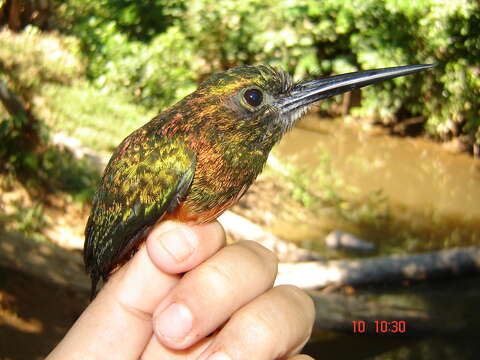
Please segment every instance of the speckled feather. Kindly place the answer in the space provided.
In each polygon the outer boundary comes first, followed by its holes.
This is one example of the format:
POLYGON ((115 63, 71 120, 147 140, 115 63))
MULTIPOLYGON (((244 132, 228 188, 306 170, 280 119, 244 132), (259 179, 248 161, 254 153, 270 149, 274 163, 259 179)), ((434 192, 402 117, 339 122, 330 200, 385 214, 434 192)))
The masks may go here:
POLYGON ((136 239, 168 211, 172 211, 178 203, 179 199, 188 189, 193 178, 195 166, 195 155, 180 139, 147 137, 140 131, 128 137, 116 151, 107 167, 93 202, 93 209, 87 224, 84 258, 87 269, 91 274, 94 285, 101 275, 104 279, 118 262, 128 256, 128 251, 134 247, 136 239))
POLYGON ((259 86, 273 96, 287 92, 293 85, 288 74, 266 66, 244 66, 214 75, 200 85, 199 89, 159 115, 127 137, 115 151, 106 169, 94 199, 92 211, 87 224, 84 257, 87 271, 91 274, 93 294, 100 277, 107 279, 111 271, 131 256, 153 224, 168 217, 180 221, 200 223, 212 221, 241 197, 261 171, 272 147, 286 130, 284 124, 274 121, 278 116, 274 107, 264 106, 256 112, 247 111, 237 102, 240 89, 253 85, 259 86))

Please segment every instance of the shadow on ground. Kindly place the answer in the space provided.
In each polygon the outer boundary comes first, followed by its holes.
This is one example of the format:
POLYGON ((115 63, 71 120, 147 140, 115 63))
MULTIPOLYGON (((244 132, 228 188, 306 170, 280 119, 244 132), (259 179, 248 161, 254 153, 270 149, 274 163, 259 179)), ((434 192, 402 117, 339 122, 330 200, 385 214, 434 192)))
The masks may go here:
POLYGON ((41 281, 36 277, 13 270, 0 267, 0 358, 12 360, 43 359, 61 339, 88 304, 88 293, 81 293, 41 281))

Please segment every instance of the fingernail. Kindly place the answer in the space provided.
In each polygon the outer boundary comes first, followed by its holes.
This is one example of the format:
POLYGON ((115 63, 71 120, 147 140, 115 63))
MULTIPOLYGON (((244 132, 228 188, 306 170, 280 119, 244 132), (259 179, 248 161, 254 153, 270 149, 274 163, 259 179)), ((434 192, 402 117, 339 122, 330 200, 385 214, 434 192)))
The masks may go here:
POLYGON ((192 330, 193 317, 188 307, 182 304, 173 303, 155 318, 155 327, 156 333, 164 338, 175 341, 180 341, 192 330))
POLYGON ((175 230, 171 231, 161 234, 160 241, 167 253, 171 255, 177 262, 182 262, 189 258, 194 251, 197 244, 197 239, 195 235, 188 229, 182 228, 178 228, 175 230))

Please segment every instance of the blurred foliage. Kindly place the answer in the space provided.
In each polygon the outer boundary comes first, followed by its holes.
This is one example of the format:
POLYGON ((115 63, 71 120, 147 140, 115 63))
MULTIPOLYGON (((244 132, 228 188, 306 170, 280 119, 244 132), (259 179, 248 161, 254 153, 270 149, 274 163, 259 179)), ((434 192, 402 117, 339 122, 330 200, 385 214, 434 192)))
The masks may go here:
MULTIPOLYGON (((129 40, 137 40, 145 42, 149 42, 158 34, 166 31, 174 22, 176 18, 180 17, 185 9, 185 2, 176 0, 147 0, 143 1, 121 0, 100 0, 96 1, 72 0, 64 1, 56 0, 58 4, 58 12, 57 21, 61 27, 68 28, 77 21, 81 23, 79 27, 75 27, 75 34, 88 35, 90 29, 96 25, 102 26, 109 23, 114 23, 119 31, 127 36, 129 40), (87 30, 86 34, 81 34, 82 30, 87 30), (88 23, 86 28, 83 23, 88 23)), ((92 43, 102 39, 99 38, 95 39, 91 39, 92 43)), ((101 31, 94 34, 101 36, 101 31)))
MULTIPOLYGON (((70 151, 50 144, 48 122, 36 121, 25 114, 10 115, 0 108, 0 158, 1 162, 0 171, 14 174, 28 186, 29 190, 37 194, 44 194, 45 189, 52 191, 57 190, 70 192, 80 199, 90 197, 96 184, 99 173, 83 160, 76 159, 70 151), (33 126, 41 140, 33 146, 29 146, 25 131, 28 126, 33 126)), ((52 84, 56 86, 68 85, 72 86, 77 78, 81 78, 84 71, 82 63, 79 58, 79 44, 74 38, 56 34, 44 34, 32 27, 28 27, 24 32, 17 34, 5 30, 0 32, 0 77, 23 102, 24 107, 36 115, 45 111, 45 100, 43 96, 46 88, 52 84)))
POLYGON ((79 201, 90 199, 97 184, 99 176, 98 171, 85 159, 78 159, 67 149, 63 149, 53 145, 45 145, 34 151, 25 151, 25 147, 18 147, 22 142, 21 135, 15 124, 23 120, 13 119, 0 120, 0 140, 3 144, 0 148, 0 157, 1 161, 0 172, 13 174, 24 183, 31 193, 43 198, 46 190, 50 192, 59 191, 69 192, 79 201))
POLYGON ((132 103, 126 95, 120 92, 114 93, 101 92, 94 86, 86 82, 73 86, 50 84, 41 89, 45 99, 44 106, 40 107, 38 112, 41 117, 46 119, 51 131, 58 134, 60 133, 69 137, 79 140, 80 144, 94 151, 106 156, 110 155, 124 137, 156 115, 155 111, 149 111, 142 106, 132 103))
MULTIPOLYGON (((478 60, 480 56, 480 7, 477 2, 465 0, 422 0, 415 2, 400 0, 376 1, 340 0, 246 0, 242 2, 227 0, 193 0, 189 2, 169 0, 132 1, 128 0, 50 0, 44 11, 50 28, 57 26, 57 31, 43 32, 29 25, 20 33, 0 31, 0 78, 22 98, 28 108, 42 120, 36 128, 44 142, 36 152, 18 153, 23 135, 22 126, 28 119, 22 116, 10 117, 0 109, 3 169, 10 167, 42 172, 45 179, 54 179, 49 172, 79 162, 69 154, 62 160, 59 151, 48 152, 48 130, 64 131, 96 150, 109 151, 129 132, 157 112, 194 90, 198 84, 210 74, 239 64, 266 63, 288 70, 298 79, 314 76, 411 63, 438 62, 438 66, 431 71, 383 83, 363 90, 361 106, 351 109, 352 115, 390 123, 413 116, 425 116, 428 133, 443 139, 459 135, 467 144, 480 143, 480 82, 478 60)), ((295 196, 306 204, 312 203, 305 183, 296 190, 295 196)), ((321 109, 328 112, 333 102, 341 102, 338 97, 320 104, 321 109)))
POLYGON ((0 31, 0 77, 4 79, 28 104, 36 94, 40 91, 42 86, 49 83, 71 84, 74 80, 81 77, 84 72, 84 66, 79 58, 80 44, 74 37, 69 37, 53 33, 41 33, 37 28, 29 26, 21 33, 14 33, 6 30, 0 31))
POLYGON ((20 31, 29 25, 33 25, 43 30, 48 30, 51 26, 52 14, 55 0, 0 0, 0 26, 4 25, 13 31, 20 31))
MULTIPOLYGON (((480 105, 478 101, 480 82, 478 62, 480 55, 480 5, 474 0, 422 0, 414 2, 403 0, 376 1, 340 0, 317 1, 313 0, 246 0, 242 2, 227 0, 194 0, 189 2, 166 0, 155 0, 139 2, 124 0, 69 0, 59 7, 64 29, 79 38, 88 60, 88 74, 100 86, 114 92, 125 91, 145 105, 159 109, 171 104, 194 89, 198 83, 211 73, 239 64, 266 63, 277 65, 294 74, 297 79, 316 74, 325 75, 371 68, 413 63, 439 62, 433 71, 391 81, 363 90, 361 107, 352 109, 353 116, 372 118, 385 123, 392 123, 404 118, 422 115, 427 119, 426 127, 429 133, 445 140, 461 134, 466 142, 480 144, 480 105)), ((320 105, 326 111, 338 98, 320 105)))
MULTIPOLYGON (((0 154, 3 160, 10 157, 11 161, 18 158, 19 149, 22 149, 26 158, 24 162, 34 166, 34 152, 39 151, 47 143, 48 132, 44 123, 36 118, 36 113, 42 102, 41 93, 43 87, 49 84, 72 84, 76 78, 81 77, 84 71, 83 66, 78 56, 79 44, 74 38, 56 34, 45 34, 30 26, 26 28, 24 32, 16 34, 7 30, 0 31, 0 79, 14 96, 22 103, 25 113, 8 114, 4 108, 0 106, 0 140, 4 146, 0 150, 0 154), (34 137, 36 139, 35 144, 31 144, 34 137)), ((4 161, 1 168, 9 165, 8 161, 4 161)), ((20 163, 13 163, 14 167, 20 163)))
POLYGON ((51 219, 44 213, 44 206, 40 203, 36 203, 30 206, 26 206, 19 201, 12 204, 14 211, 8 215, 3 215, 0 219, 4 224, 8 230, 13 230, 21 233, 37 241, 43 241, 47 238, 40 232, 51 223, 51 219))

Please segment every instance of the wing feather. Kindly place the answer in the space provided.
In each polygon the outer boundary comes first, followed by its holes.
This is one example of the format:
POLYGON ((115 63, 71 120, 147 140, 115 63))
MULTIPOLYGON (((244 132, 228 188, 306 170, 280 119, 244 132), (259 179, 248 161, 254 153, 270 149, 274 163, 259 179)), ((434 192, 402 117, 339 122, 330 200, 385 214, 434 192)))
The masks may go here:
POLYGON ((92 211, 87 223, 85 234, 84 258, 86 267, 92 278, 92 293, 95 293, 96 285, 100 277, 107 278, 112 269, 127 257, 136 247, 139 241, 153 224, 163 217, 165 213, 174 210, 188 190, 194 176, 196 155, 181 139, 140 136, 143 134, 135 132, 124 140, 113 155, 106 169, 100 185, 94 198, 92 211))

